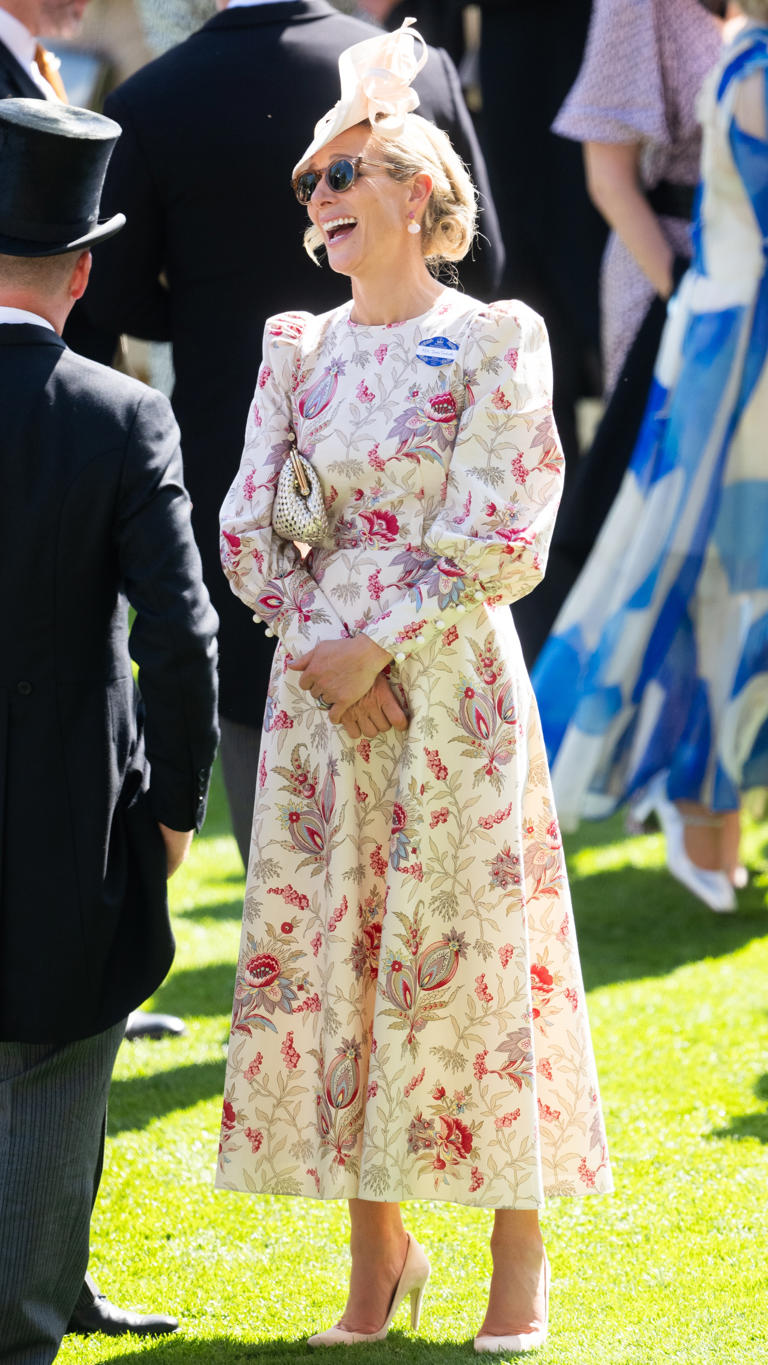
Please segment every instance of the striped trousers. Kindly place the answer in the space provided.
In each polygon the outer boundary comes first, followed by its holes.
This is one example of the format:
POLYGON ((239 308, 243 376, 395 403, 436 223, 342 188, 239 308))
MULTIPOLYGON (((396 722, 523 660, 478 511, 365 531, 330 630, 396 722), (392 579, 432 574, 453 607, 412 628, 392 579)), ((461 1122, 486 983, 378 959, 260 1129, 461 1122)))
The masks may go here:
POLYGON ((98 1035, 65 1045, 0 1042, 0 1362, 4 1365, 48 1365, 55 1359, 71 1312, 81 1290, 88 1261, 90 1217, 100 1170, 106 1105, 114 1060, 126 1026, 125 1019, 98 1035))

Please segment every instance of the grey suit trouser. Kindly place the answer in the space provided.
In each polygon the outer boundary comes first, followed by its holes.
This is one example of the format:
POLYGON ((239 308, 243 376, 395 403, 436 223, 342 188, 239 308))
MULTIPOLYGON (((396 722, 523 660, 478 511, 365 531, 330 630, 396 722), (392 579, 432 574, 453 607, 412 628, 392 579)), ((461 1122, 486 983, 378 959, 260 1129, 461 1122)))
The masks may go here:
POLYGON ((88 1265, 90 1219, 101 1161, 105 1113, 113 1064, 126 1027, 124 1019, 98 1035, 65 1045, 0 1042, 0 1362, 4 1365, 49 1365, 56 1357, 88 1265))

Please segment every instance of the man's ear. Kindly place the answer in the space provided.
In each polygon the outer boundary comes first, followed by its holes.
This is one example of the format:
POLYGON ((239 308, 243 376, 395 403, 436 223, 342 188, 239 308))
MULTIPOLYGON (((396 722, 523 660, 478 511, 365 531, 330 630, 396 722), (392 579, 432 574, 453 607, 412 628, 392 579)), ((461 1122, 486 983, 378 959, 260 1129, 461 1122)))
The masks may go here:
POLYGON ((69 292, 73 302, 79 300, 85 292, 88 282, 92 265, 92 255, 90 251, 84 251, 78 258, 70 281, 69 292))

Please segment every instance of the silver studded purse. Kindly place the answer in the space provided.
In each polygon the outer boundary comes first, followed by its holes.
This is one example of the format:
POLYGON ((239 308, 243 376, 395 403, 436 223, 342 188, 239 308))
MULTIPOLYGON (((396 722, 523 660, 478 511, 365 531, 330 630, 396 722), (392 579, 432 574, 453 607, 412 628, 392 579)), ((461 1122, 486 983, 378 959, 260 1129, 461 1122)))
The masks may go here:
POLYGON ((329 528, 322 488, 318 475, 309 461, 301 455, 293 443, 279 474, 272 515, 272 528, 280 538, 319 547, 326 540, 329 528))

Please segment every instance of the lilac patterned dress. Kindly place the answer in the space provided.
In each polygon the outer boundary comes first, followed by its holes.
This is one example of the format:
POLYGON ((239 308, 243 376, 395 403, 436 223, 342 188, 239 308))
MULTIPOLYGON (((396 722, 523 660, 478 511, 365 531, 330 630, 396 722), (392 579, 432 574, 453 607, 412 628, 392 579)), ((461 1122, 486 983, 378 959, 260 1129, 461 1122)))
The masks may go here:
MULTIPOLYGON (((580 142, 639 143, 641 182, 648 190, 663 180, 694 186, 699 178, 701 132, 696 115, 696 99, 705 77, 717 60, 722 40, 722 23, 697 0, 595 0, 582 68, 553 126, 555 132, 580 142)), ((605 251, 601 279, 601 326, 606 395, 612 391, 630 347, 654 294, 652 286, 618 236, 611 232, 605 251)), ((660 224, 676 254, 691 257, 689 224, 680 219, 663 217, 660 224)))
POLYGON ((539 1207, 546 1193, 576 1195, 609 1189, 610 1176, 565 869, 536 709, 508 606, 541 577, 560 492, 562 459, 551 411, 551 369, 545 327, 523 303, 484 305, 447 289, 424 316, 388 326, 355 326, 348 305, 324 315, 290 314, 270 320, 240 469, 222 509, 223 561, 234 591, 281 638, 273 669, 260 763, 224 1100, 218 1182, 224 1188, 336 1198, 441 1199, 485 1207, 539 1207), (322 712, 285 664, 317 642, 363 631, 392 653, 391 683, 410 716, 409 731, 353 741, 322 712), (271 532, 271 504, 292 428, 321 479, 331 522, 328 541, 306 558, 271 532))

